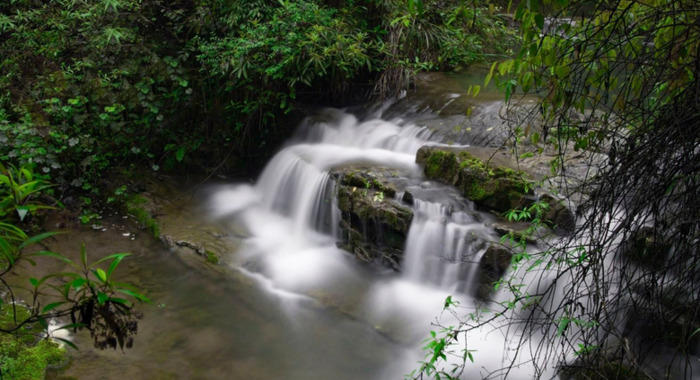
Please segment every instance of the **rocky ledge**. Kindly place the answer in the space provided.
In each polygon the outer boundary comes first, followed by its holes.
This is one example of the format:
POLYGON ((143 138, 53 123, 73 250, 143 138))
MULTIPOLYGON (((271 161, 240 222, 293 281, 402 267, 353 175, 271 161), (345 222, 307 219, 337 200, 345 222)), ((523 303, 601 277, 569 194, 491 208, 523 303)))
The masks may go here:
POLYGON ((346 168, 334 170, 331 174, 336 180, 337 201, 341 214, 340 228, 342 235, 340 246, 364 262, 378 262, 395 270, 399 269, 404 246, 413 217, 413 210, 397 198, 397 187, 400 180, 398 174, 390 169, 378 167, 368 168, 346 168))
POLYGON ((521 209, 529 206, 539 199, 546 202, 549 206, 544 219, 547 224, 552 227, 555 233, 562 234, 570 233, 575 226, 575 215, 565 206, 562 200, 550 194, 543 194, 538 197, 534 192, 535 187, 534 176, 523 171, 508 155, 494 148, 430 146, 424 146, 417 153, 416 162, 423 167, 426 178, 454 186, 466 197, 485 209, 501 214, 513 209, 521 209))

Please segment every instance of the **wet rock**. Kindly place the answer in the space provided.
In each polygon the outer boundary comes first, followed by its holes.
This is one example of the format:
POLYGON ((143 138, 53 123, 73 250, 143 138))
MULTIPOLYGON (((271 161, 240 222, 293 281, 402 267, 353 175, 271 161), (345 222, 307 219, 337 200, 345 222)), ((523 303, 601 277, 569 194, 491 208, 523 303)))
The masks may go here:
POLYGON ((648 226, 643 226, 633 233, 631 237, 623 244, 622 251, 623 256, 629 260, 645 267, 652 269, 661 269, 665 268, 665 264, 671 245, 661 234, 656 228, 648 226))
POLYGON ((486 251, 479 262, 477 296, 481 299, 487 300, 494 291, 494 282, 500 280, 510 266, 512 255, 511 251, 501 246, 491 245, 486 251))
POLYGON ((531 224, 527 222, 514 222, 502 221, 504 222, 495 223, 490 226, 498 233, 502 235, 512 235, 515 239, 519 240, 524 239, 529 243, 537 243, 537 235, 532 234, 527 230, 530 228, 531 224))
POLYGON ((545 216, 545 221, 557 235, 568 235, 574 231, 576 224, 576 218, 573 212, 565 205, 564 200, 559 199, 549 194, 543 194, 539 199, 548 203, 549 207, 545 216))
POLYGON ((414 198, 413 193, 409 191, 405 191, 402 197, 402 201, 407 204, 409 205, 413 205, 414 203, 414 198))
POLYGON ((515 208, 519 208, 532 202, 533 193, 529 182, 524 172, 518 171, 506 166, 498 165, 506 159, 497 156, 495 151, 490 159, 484 160, 473 154, 484 155, 484 149, 462 148, 450 148, 426 146, 418 150, 416 162, 423 166, 425 175, 431 179, 455 186, 467 197, 479 205, 502 213, 515 208))
POLYGON ((394 199, 397 192, 396 185, 390 180, 397 177, 388 170, 373 168, 347 168, 335 170, 330 174, 337 179, 337 199, 342 218, 339 226, 342 233, 342 240, 338 245, 365 263, 378 262, 393 269, 398 270, 402 258, 404 245, 413 216, 413 211, 394 199))

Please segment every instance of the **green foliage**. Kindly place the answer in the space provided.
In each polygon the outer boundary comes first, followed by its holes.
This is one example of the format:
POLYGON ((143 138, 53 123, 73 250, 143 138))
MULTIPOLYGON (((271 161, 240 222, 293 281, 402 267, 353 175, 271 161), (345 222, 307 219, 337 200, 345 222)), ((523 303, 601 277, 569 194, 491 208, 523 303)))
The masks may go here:
POLYGON ((161 1, 114 0, 106 2, 75 2, 52 0, 37 6, 28 2, 13 2, 0 6, 9 26, 2 33, 0 48, 4 53, 0 61, 0 138, 3 142, 0 152, 0 159, 23 163, 34 162, 41 173, 49 175, 63 187, 94 193, 104 174, 116 166, 127 166, 132 163, 151 165, 169 155, 163 148, 169 142, 189 150, 192 143, 182 144, 164 118, 185 107, 191 91, 182 63, 187 55, 167 50, 166 45, 148 38, 159 32, 173 34, 169 21, 152 22, 157 18, 177 17, 163 12, 161 1))
POLYGON ((22 223, 28 215, 32 216, 36 214, 38 210, 47 209, 52 209, 53 207, 45 205, 39 198, 49 192, 51 187, 44 179, 35 178, 31 164, 23 166, 18 169, 10 165, 9 170, 0 162, 0 221, 11 220, 18 220, 22 223))
MULTIPOLYGON (((147 298, 131 285, 115 281, 114 275, 119 265, 129 254, 125 253, 112 254, 89 264, 84 244, 80 253, 80 263, 76 263, 59 253, 45 250, 37 250, 35 246, 44 244, 45 240, 57 234, 56 232, 45 232, 30 236, 22 229, 10 222, 0 221, 0 282, 3 292, 0 305, 0 373, 23 379, 42 378, 47 365, 62 361, 62 352, 54 343, 44 340, 37 344, 38 339, 48 335, 49 318, 70 317, 72 323, 60 328, 89 329, 96 347, 130 347, 137 328, 137 320, 141 315, 132 312, 134 301, 149 302, 147 298), (14 269, 26 263, 35 265, 42 259, 60 260, 72 269, 58 273, 49 273, 39 278, 29 278, 24 287, 9 283, 6 277, 13 274, 14 269), (20 303, 18 291, 24 297, 20 303)), ((3 200, 6 193, 20 194, 4 205, 6 211, 15 209, 15 203, 26 205, 32 204, 29 195, 39 198, 51 187, 46 181, 34 181, 30 167, 7 170, 8 184, 16 184, 19 190, 13 193, 8 185, 2 187, 3 200), (13 171, 19 171, 21 175, 14 175, 13 171)), ((73 348, 74 343, 56 337, 73 348)), ((36 207, 32 212, 44 209, 36 207)))

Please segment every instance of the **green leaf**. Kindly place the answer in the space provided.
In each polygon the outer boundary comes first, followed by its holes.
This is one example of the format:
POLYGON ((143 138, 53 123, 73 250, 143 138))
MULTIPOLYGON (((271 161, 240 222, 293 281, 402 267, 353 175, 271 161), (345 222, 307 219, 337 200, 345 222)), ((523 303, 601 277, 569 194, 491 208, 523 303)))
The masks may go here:
POLYGON ((116 288, 115 291, 135 298, 143 302, 149 303, 152 301, 149 299, 145 296, 137 292, 135 292, 131 290, 120 288, 116 288))
POLYGON ((79 290, 84 284, 88 282, 89 281, 83 278, 76 278, 71 282, 71 286, 76 290, 79 290))
POLYGON ((557 336, 562 336, 563 333, 567 328, 571 320, 567 318, 562 318, 559 323, 557 331, 557 336))
POLYGON ((91 267, 94 267, 99 264, 106 261, 119 258, 119 262, 120 261, 125 257, 130 255, 130 253, 116 253, 104 257, 92 263, 91 267))
POLYGON ((24 221, 24 219, 29 212, 29 207, 23 206, 18 206, 17 205, 16 210, 20 219, 20 221, 24 221))
POLYGON ((176 160, 180 163, 183 159, 185 155, 185 149, 184 147, 180 147, 176 152, 176 160))
POLYGON ((102 305, 106 302, 109 297, 106 293, 100 292, 98 292, 97 296, 98 302, 101 306, 102 305))
POLYGON ((61 232, 47 232, 31 237, 25 241, 20 245, 17 248, 17 250, 21 250, 26 247, 39 242, 49 237, 61 234, 61 232))
POLYGON ((61 342, 74 349, 79 351, 79 349, 74 343, 69 340, 63 338, 53 337, 52 338, 52 339, 57 340, 61 342))
POLYGON ((85 243, 82 243, 81 248, 81 253, 80 251, 82 266, 83 264, 83 268, 87 268, 87 255, 85 245, 85 243))
POLYGON ((544 30, 544 15, 537 13, 535 16, 535 23, 538 28, 542 30, 543 28, 544 30))
POLYGON ((107 299, 109 300, 107 301, 123 304, 128 306, 132 304, 128 301, 124 299, 120 298, 111 297, 107 299))
POLYGON ((97 268, 94 272, 94 273, 100 281, 105 282, 107 281, 107 276, 105 271, 100 268, 97 268))
POLYGON ((42 309, 42 313, 45 313, 59 306, 63 305, 67 303, 66 301, 59 301, 61 302, 57 302, 51 303, 47 305, 42 309))
POLYGON ((73 262, 69 259, 58 253, 50 251, 37 251, 39 252, 34 252, 30 254, 26 255, 26 257, 40 256, 53 257, 67 263, 71 263, 73 262))
POLYGON ((107 272, 107 279, 111 278, 111 276, 114 271, 121 261, 126 257, 130 255, 129 253, 119 253, 121 254, 116 254, 114 259, 110 265, 107 272))

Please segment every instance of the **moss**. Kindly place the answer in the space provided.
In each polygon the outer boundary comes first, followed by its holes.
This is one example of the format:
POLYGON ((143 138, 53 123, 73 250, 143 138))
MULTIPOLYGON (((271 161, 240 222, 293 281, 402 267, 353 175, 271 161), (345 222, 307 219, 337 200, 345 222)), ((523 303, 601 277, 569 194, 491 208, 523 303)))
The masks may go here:
MULTIPOLYGON (((36 342, 41 330, 38 326, 28 329, 22 328, 13 333, 0 333, 0 370, 5 378, 14 379, 43 379, 48 366, 55 366, 64 362, 65 351, 56 344, 44 339, 36 342)), ((15 326, 12 306, 5 304, 0 311, 0 326, 5 329, 9 329, 15 326)), ((31 316, 26 308, 19 306, 13 309, 17 312, 17 321, 20 322, 31 316)))
POLYGON ((507 167, 491 166, 468 152, 462 151, 456 153, 452 151, 433 147, 425 147, 420 149, 417 155, 417 162, 422 163, 427 177, 431 179, 454 185, 462 191, 463 195, 480 205, 499 211, 504 212, 512 208, 520 207, 527 203, 526 195, 531 193, 529 184, 524 173, 507 167))
POLYGON ((437 179, 449 183, 454 184, 456 180, 458 170, 460 166, 457 157, 454 153, 438 150, 432 150, 426 159, 424 171, 428 178, 437 179))
POLYGON ((217 254, 210 250, 206 250, 205 253, 206 261, 212 264, 218 264, 219 262, 219 258, 217 254))
POLYGON ((387 197, 394 197, 397 191, 391 185, 383 183, 373 175, 374 174, 358 170, 351 170, 344 173, 340 179, 341 184, 358 188, 358 189, 373 190, 384 193, 387 197))
POLYGON ((148 202, 145 198, 138 196, 133 196, 126 204, 127 213, 133 216, 139 224, 151 233, 156 238, 160 238, 160 225, 151 213, 142 206, 148 202))

